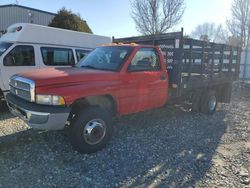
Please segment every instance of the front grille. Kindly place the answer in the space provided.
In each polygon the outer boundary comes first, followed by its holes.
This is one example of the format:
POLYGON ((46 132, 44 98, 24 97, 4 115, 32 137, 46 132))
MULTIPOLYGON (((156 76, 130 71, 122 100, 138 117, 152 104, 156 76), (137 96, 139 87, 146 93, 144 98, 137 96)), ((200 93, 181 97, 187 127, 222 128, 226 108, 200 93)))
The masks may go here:
POLYGON ((24 78, 17 76, 13 76, 10 81, 9 86, 10 84, 10 93, 28 101, 33 102, 34 102, 35 99, 34 98, 35 95, 34 90, 35 86, 34 81, 24 78))

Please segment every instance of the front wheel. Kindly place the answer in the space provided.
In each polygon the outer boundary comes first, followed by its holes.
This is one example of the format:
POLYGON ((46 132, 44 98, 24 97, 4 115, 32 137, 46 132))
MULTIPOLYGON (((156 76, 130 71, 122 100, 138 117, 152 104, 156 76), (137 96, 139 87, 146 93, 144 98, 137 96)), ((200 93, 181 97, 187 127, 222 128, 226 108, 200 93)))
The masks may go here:
POLYGON ((111 113, 107 112, 109 111, 98 107, 92 107, 85 110, 79 112, 72 121, 71 126, 70 140, 73 147, 76 150, 80 153, 92 153, 97 151, 101 149, 106 146, 107 143, 110 139, 112 135, 113 130, 111 113))

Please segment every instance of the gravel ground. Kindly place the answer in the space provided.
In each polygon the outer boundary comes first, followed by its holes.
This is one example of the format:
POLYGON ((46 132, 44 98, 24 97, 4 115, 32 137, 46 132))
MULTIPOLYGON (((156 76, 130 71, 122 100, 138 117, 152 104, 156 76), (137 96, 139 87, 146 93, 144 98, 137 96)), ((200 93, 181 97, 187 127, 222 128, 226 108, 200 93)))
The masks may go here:
POLYGON ((247 84, 235 87, 232 104, 221 105, 216 114, 210 116, 191 113, 186 106, 170 106, 121 118, 117 124, 114 136, 106 148, 94 154, 88 155, 82 155, 73 151, 63 131, 48 132, 32 130, 18 119, 9 114, 5 108, 0 111, 0 187, 250 187, 250 88, 247 84))

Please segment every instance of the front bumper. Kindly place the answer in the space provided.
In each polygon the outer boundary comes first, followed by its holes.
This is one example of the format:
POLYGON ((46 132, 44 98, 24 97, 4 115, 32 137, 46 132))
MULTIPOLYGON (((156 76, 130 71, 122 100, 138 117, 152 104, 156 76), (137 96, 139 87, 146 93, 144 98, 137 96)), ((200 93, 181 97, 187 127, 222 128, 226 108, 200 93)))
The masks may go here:
POLYGON ((7 103, 10 110, 12 114, 19 117, 20 118, 31 127, 35 129, 50 130, 60 130, 64 128, 70 112, 70 108, 69 107, 65 107, 49 106, 41 105, 29 102, 15 96, 9 93, 6 96, 7 103))

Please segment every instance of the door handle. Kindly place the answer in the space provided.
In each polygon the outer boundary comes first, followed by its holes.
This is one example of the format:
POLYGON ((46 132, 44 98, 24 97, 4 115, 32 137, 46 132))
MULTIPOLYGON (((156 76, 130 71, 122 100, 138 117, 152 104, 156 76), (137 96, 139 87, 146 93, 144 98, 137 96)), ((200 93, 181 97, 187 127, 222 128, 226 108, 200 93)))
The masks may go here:
POLYGON ((161 75, 160 78, 160 80, 166 80, 166 76, 165 75, 161 75))

